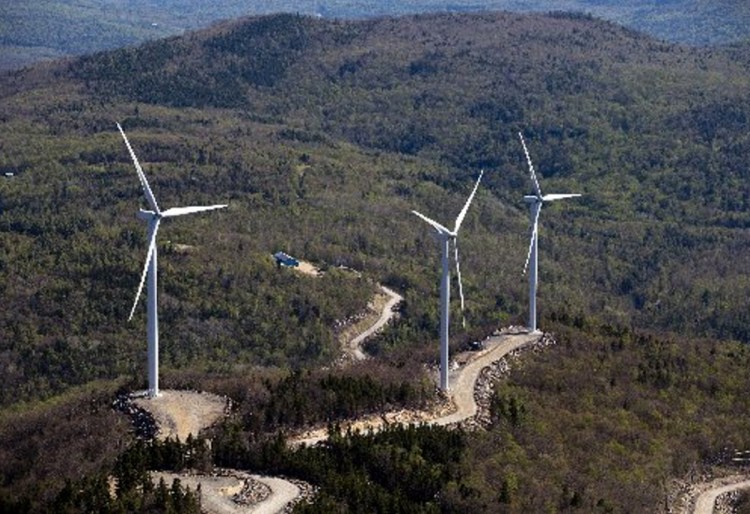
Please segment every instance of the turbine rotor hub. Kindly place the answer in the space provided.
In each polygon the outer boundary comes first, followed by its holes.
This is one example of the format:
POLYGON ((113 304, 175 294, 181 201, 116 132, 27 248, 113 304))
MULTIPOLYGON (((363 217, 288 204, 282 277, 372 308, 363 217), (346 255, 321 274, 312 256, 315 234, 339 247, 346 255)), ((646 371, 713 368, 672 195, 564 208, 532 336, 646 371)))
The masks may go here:
POLYGON ((140 220, 150 221, 156 218, 157 219, 162 217, 162 215, 150 210, 139 209, 138 213, 136 214, 137 218, 142 219, 140 220))

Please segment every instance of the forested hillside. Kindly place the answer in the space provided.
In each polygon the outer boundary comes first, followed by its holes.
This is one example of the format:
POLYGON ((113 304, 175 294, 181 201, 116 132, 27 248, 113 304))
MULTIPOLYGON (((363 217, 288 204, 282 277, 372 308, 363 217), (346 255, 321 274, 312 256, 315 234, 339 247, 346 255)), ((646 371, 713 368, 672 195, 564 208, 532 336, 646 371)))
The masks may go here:
POLYGON ((546 12, 563 11, 589 14, 599 18, 615 22, 664 40, 695 45, 713 45, 744 41, 750 37, 750 7, 742 0, 715 2, 696 2, 692 0, 673 0, 669 2, 578 0, 555 1, 547 0, 408 0, 397 2, 348 1, 268 0, 245 2, 234 0, 220 0, 207 4, 201 1, 103 0, 39 0, 32 2, 9 0, 0 5, 0 70, 15 69, 38 61, 83 54, 140 43, 211 25, 216 22, 241 16, 277 13, 293 13, 330 18, 363 18, 437 12, 474 12, 491 11, 546 12))
POLYGON ((3 401, 48 394, 95 378, 135 373, 142 352, 143 310, 133 323, 124 322, 145 256, 144 227, 133 217, 142 201, 140 187, 114 123, 119 120, 128 132, 162 206, 229 202, 228 211, 165 224, 161 240, 165 364, 229 368, 236 363, 278 364, 312 362, 334 356, 333 326, 364 308, 376 279, 403 290, 407 299, 403 321, 382 338, 387 347, 434 338, 437 254, 431 236, 408 211, 414 208, 449 222, 481 167, 488 171, 461 238, 469 323, 476 327, 524 317, 528 295, 521 272, 527 244, 527 213, 521 198, 531 188, 516 132, 524 130, 545 191, 584 192, 582 199, 546 209, 541 220, 541 313, 582 313, 615 322, 719 338, 750 339, 746 322, 748 198, 746 156, 750 147, 746 127, 750 105, 747 68, 715 50, 689 50, 648 40, 608 24, 570 16, 452 15, 359 22, 331 22, 287 15, 236 22, 204 33, 83 58, 73 63, 14 73, 3 78, 2 161, 2 186, 3 360, 7 370, 3 401), (364 278, 333 269, 318 280, 275 268, 269 254, 281 248, 326 267, 344 264, 365 272, 364 278))
MULTIPOLYGON (((229 203, 226 211, 165 222, 160 231, 160 313, 164 386, 222 390, 239 401, 238 416, 225 430, 225 440, 247 450, 257 434, 299 423, 430 401, 422 364, 437 360, 438 251, 432 236, 409 210, 416 209, 446 224, 454 219, 481 168, 486 176, 462 228, 461 268, 467 303, 467 329, 454 314, 453 346, 482 337, 502 324, 524 322, 528 300, 526 279, 521 273, 528 245, 528 213, 522 197, 532 190, 517 133, 523 131, 544 192, 581 192, 583 198, 545 207, 540 223, 540 325, 562 332, 562 346, 497 390, 495 429, 473 439, 450 462, 483 463, 472 478, 457 480, 449 464, 430 453, 425 465, 435 481, 409 498, 422 505, 425 491, 446 487, 445 505, 506 506, 511 512, 537 509, 524 501, 550 485, 518 486, 519 477, 534 476, 556 415, 555 394, 586 389, 585 413, 563 419, 586 436, 627 419, 624 448, 608 447, 597 468, 576 467, 582 451, 572 450, 554 464, 549 501, 578 501, 582 510, 623 511, 616 481, 598 481, 600 470, 615 464, 623 477, 633 468, 645 482, 680 475, 717 453, 727 432, 728 444, 747 445, 740 420, 726 424, 746 383, 750 200, 748 184, 749 48, 695 49, 659 42, 606 22, 570 15, 448 14, 362 21, 333 21, 290 15, 244 19, 188 35, 0 76, 0 310, 1 431, 13 434, 17 413, 32 412, 22 423, 39 427, 51 403, 86 404, 88 397, 73 387, 102 379, 102 390, 145 385, 145 308, 140 305, 132 322, 126 322, 146 253, 145 228, 134 213, 146 203, 115 122, 123 123, 161 207, 229 203), (368 346, 382 360, 340 379, 313 371, 336 358, 340 323, 363 311, 378 281, 404 294, 400 319, 368 346), (316 278, 276 267, 270 255, 280 249, 319 265, 326 273, 316 278), (650 413, 656 409, 682 421, 705 415, 698 437, 650 413), (493 447, 510 432, 514 439, 503 448, 503 468, 477 448, 493 447), (508 418, 511 401, 523 401, 531 427, 508 418), (705 404, 720 400, 715 410, 673 403, 688 391, 705 404), (300 389, 317 392, 303 411, 300 389), (633 430, 652 434, 645 450, 633 430), (556 369, 560 376, 551 382, 534 382, 556 369), (490 497, 495 486, 506 488, 502 498, 490 497), (664 449, 674 439, 685 452, 664 449), (701 366, 707 350, 715 368, 701 366)), ((270 462, 244 461, 244 465, 311 475, 320 456, 314 452, 270 462)), ((448 436, 406 433, 380 442, 398 456, 413 437, 436 438, 441 446, 448 436)), ((95 395, 85 416, 69 415, 68 422, 85 424, 107 401, 95 395)), ((101 443, 105 457, 85 469, 106 469, 118 451, 101 443)), ((5 482, 28 492, 34 480, 20 472, 5 482)), ((660 497, 654 488, 638 492, 643 503, 660 497)), ((323 498, 336 504, 342 500, 329 490, 323 498)))

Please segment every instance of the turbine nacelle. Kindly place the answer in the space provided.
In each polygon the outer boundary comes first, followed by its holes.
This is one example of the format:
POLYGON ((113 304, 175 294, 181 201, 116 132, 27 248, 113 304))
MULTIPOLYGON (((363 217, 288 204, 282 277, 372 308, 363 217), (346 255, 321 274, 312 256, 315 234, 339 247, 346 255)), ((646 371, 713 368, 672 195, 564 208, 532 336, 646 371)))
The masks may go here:
POLYGON ((410 211, 430 225, 435 229, 434 236, 440 239, 455 239, 457 236, 457 232, 453 232, 448 229, 441 224, 422 214, 415 210, 410 211))
POLYGON ((139 209, 136 215, 137 218, 144 221, 150 221, 156 218, 162 218, 161 214, 149 210, 139 209))

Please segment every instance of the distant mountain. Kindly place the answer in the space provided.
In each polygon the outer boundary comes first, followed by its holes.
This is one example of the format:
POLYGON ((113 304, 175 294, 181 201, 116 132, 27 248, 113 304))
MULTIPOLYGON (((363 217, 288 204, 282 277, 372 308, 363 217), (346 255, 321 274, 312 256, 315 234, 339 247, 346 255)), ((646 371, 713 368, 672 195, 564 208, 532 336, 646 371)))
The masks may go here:
POLYGON ((219 20, 275 12, 297 13, 325 17, 354 18, 434 12, 463 12, 497 10, 524 12, 564 11, 586 13, 642 31, 665 40, 695 45, 714 45, 747 40, 750 35, 750 4, 741 0, 717 2, 700 2, 693 0, 672 0, 664 2, 595 0, 536 1, 526 0, 408 0, 401 2, 274 0, 251 2, 236 0, 219 0, 210 4, 193 0, 177 1, 129 0, 125 2, 110 0, 43 0, 32 2, 10 0, 0 5, 0 70, 17 68, 33 62, 121 47, 181 33, 188 30, 207 26, 219 20))

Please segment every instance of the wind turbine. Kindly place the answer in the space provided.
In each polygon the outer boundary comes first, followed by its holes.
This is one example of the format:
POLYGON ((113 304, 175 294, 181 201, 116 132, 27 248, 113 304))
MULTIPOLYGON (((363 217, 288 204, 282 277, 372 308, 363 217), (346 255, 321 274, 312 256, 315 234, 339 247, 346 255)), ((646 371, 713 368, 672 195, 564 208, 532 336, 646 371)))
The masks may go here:
POLYGON ((530 266, 529 281, 529 290, 530 300, 528 330, 531 333, 537 333, 536 299, 538 266, 538 222, 543 202, 548 202, 581 196, 581 194, 553 194, 543 195, 540 188, 530 156, 521 132, 518 133, 528 164, 531 178, 534 186, 535 194, 524 196, 524 201, 530 205, 531 229, 530 243, 526 261, 524 265, 524 275, 530 266))
MULTIPOLYGON (((442 251, 442 272, 440 294, 440 312, 441 316, 440 327, 440 389, 446 392, 449 388, 448 377, 449 353, 449 319, 450 283, 449 261, 450 241, 454 243, 454 254, 462 313, 464 308, 464 299, 461 280, 457 239, 458 232, 479 185, 483 174, 483 169, 467 201, 456 219, 453 231, 414 210, 412 212, 429 224, 436 230, 436 236, 442 251)), ((462 323, 465 325, 465 318, 462 323)))
POLYGON ((148 280, 147 333, 148 341, 148 396, 152 398, 159 395, 158 378, 158 341, 159 343, 157 300, 157 256, 156 237, 162 219, 228 207, 224 204, 220 205, 181 207, 171 208, 164 211, 160 210, 145 175, 121 125, 117 123, 118 128, 124 140, 134 164, 150 210, 140 209, 137 215, 138 218, 148 223, 148 248, 144 267, 135 299, 128 320, 132 319, 137 305, 147 276, 148 280))

